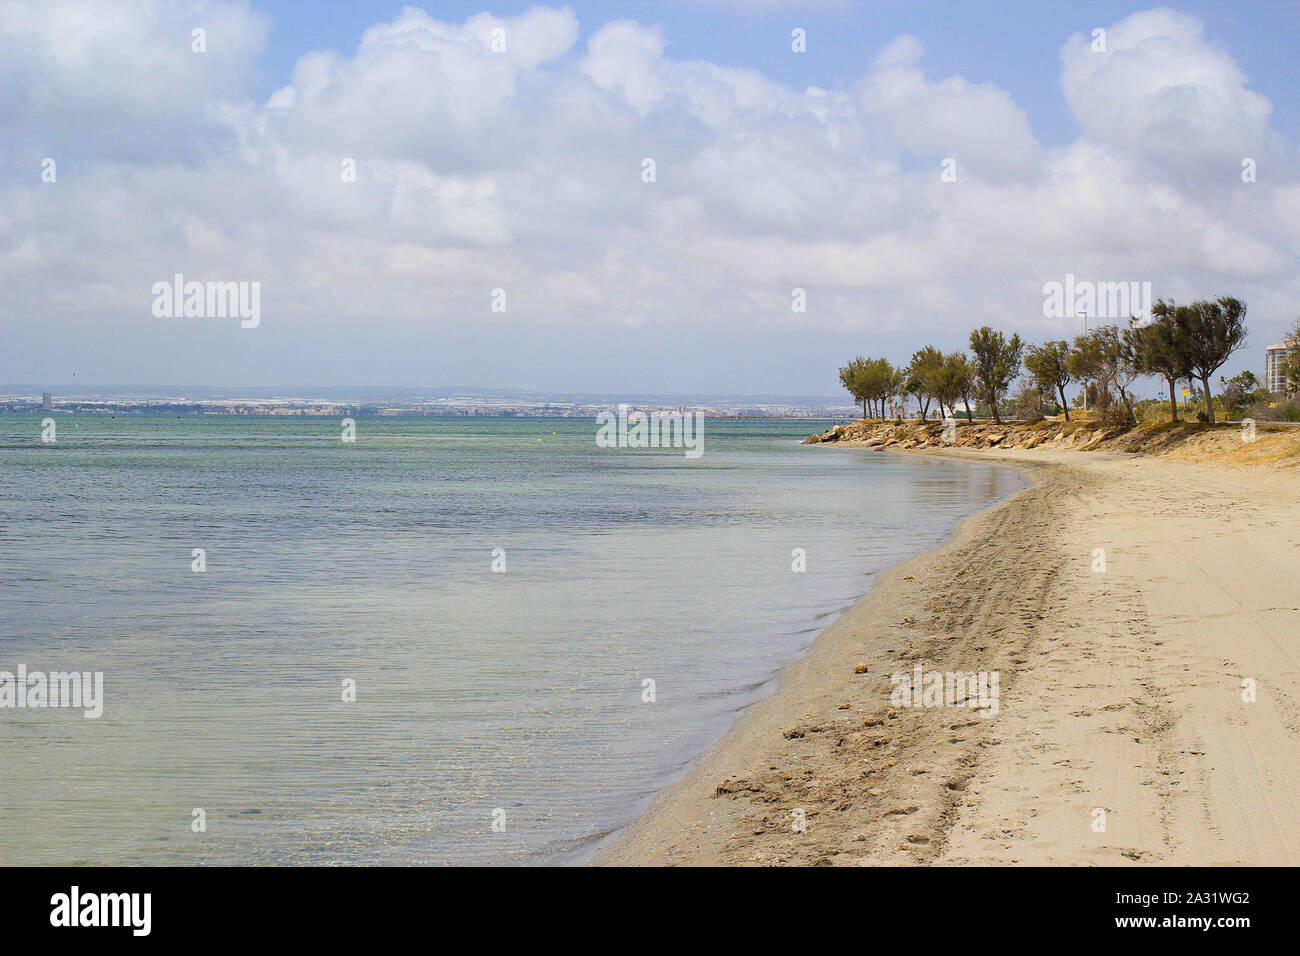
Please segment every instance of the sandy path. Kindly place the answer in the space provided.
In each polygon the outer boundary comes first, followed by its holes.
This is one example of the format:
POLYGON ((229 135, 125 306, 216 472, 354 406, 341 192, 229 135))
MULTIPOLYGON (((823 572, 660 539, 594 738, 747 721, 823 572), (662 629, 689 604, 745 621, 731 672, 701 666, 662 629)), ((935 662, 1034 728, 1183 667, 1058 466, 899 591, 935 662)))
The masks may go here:
POLYGON ((596 862, 604 864, 955 864, 1300 863, 1300 727, 1296 707, 1300 693, 1300 481, 1290 472, 1111 455, 1032 450, 950 453, 1021 464, 1037 486, 963 524, 950 544, 883 574, 871 594, 820 636, 807 656, 788 670, 776 695, 746 710, 731 732, 596 862), (897 707, 890 702, 891 675, 919 664, 927 670, 999 673, 1000 701, 996 717, 961 707, 897 707), (1242 701, 1243 678, 1256 681, 1256 701, 1242 701), (1106 571, 1092 570, 1097 548, 1105 550, 1106 571), (853 675, 854 661, 869 663, 868 675, 853 675), (798 833, 794 811, 803 811, 807 830, 798 833))

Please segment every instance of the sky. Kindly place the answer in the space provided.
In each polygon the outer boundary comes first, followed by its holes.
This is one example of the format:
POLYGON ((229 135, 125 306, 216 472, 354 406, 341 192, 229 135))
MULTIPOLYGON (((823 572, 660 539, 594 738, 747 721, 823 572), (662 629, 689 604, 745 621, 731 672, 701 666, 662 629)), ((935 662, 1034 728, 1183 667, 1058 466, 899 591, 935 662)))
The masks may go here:
POLYGON ((1149 283, 1153 296, 1185 300, 1231 294, 1249 303, 1250 344, 1223 371, 1262 370, 1264 352, 1300 314, 1300 97, 1293 51, 1300 49, 1300 2, 1181 3, 1167 8, 1109 2, 840 2, 836 0, 672 0, 660 3, 386 3, 4 0, 0 19, 0 382, 322 387, 332 385, 472 386, 614 393, 836 394, 836 369, 855 354, 905 361, 919 347, 962 348, 972 328, 987 324, 1035 342, 1077 334, 1080 308, 1044 308, 1049 283, 1149 283), (160 315, 159 286, 184 281, 257 284, 257 323, 223 315, 160 315))

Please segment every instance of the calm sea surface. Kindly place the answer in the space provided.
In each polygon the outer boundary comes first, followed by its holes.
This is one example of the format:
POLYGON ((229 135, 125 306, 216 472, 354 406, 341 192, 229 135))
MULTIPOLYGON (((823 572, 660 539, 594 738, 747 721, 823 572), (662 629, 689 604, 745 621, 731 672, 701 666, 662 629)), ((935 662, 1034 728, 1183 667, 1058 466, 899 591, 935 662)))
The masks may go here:
POLYGON ((41 444, 41 416, 0 416, 0 671, 103 671, 105 712, 95 721, 76 710, 0 709, 0 864, 372 863, 564 863, 585 860, 600 839, 628 823, 796 659, 825 625, 869 588, 873 572, 940 543, 959 519, 1022 487, 1022 479, 1003 467, 797 445, 825 423, 707 420, 703 458, 688 461, 680 452, 598 449, 593 420, 358 418, 356 443, 342 443, 338 419, 57 415, 57 443, 41 444), (795 548, 806 551, 806 573, 791 572, 795 548), (206 551, 206 572, 192 571, 193 549, 206 551), (505 573, 493 572, 493 549, 504 549, 505 573), (194 810, 203 809, 207 832, 193 832, 194 810), (654 680, 655 702, 642 702, 645 680, 654 680), (355 681, 355 702, 344 702, 345 681, 355 681), (494 811, 504 811, 504 831, 493 831, 494 811))

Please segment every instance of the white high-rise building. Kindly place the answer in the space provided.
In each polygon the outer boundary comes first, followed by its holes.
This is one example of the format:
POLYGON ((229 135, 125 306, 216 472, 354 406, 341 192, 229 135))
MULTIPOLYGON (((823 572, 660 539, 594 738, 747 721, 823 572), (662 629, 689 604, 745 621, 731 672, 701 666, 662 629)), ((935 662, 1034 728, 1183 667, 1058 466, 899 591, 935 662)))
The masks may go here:
POLYGON ((1288 340, 1286 344, 1271 345, 1267 347, 1266 352, 1264 387, 1271 393, 1281 393, 1287 391, 1291 384, 1283 370, 1283 364, 1291 348, 1296 344, 1294 340, 1288 340))

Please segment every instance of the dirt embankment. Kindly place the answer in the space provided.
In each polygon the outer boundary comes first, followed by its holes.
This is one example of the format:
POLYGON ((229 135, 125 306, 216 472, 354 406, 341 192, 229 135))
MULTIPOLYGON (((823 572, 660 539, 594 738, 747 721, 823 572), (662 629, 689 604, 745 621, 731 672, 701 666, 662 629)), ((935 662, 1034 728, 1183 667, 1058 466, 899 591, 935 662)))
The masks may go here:
POLYGON ((1067 422, 1047 420, 1036 423, 984 423, 904 422, 860 420, 809 436, 804 444, 839 444, 870 448, 984 448, 1109 451, 1171 457, 1191 461, 1212 461, 1230 464, 1255 464, 1300 465, 1300 429, 1275 425, 1234 422, 1212 426, 1204 423, 1146 423, 1134 426, 1114 425, 1085 421, 1067 422))

